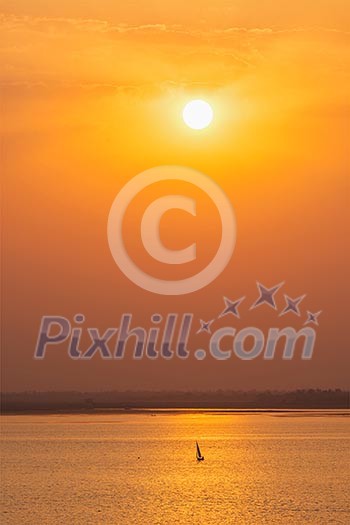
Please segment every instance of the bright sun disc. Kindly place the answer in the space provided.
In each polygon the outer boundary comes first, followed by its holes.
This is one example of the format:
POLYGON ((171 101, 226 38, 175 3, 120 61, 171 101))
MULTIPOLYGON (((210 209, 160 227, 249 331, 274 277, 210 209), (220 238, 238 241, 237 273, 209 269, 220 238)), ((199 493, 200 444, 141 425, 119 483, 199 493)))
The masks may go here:
POLYGON ((183 119, 187 126, 193 129, 199 130, 204 128, 208 126, 211 122, 213 118, 213 111, 211 107, 208 103, 203 100, 198 99, 188 102, 184 108, 183 113, 183 119))

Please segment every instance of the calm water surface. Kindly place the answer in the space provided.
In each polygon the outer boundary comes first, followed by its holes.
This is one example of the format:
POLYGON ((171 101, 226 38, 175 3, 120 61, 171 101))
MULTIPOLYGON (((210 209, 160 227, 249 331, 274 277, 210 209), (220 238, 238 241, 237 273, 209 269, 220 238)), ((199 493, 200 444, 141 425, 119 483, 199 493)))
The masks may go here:
POLYGON ((349 492, 350 482, 350 419, 340 414, 330 415, 325 412, 233 414, 227 413, 158 413, 153 416, 151 412, 139 414, 19 415, 2 417, 2 460, 1 464, 2 492, 1 524, 6 525, 66 525, 71 524, 161 525, 303 524, 350 524, 349 492), (205 461, 198 464, 195 459, 195 439, 200 442, 205 461))

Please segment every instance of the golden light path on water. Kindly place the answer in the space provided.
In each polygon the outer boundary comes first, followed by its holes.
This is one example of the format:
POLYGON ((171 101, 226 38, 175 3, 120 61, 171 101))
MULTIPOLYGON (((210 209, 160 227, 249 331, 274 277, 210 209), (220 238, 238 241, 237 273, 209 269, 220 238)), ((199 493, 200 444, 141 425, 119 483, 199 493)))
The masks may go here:
POLYGON ((77 525, 97 524, 140 525, 174 524, 213 525, 251 524, 292 525, 299 523, 350 523, 346 486, 350 486, 350 476, 347 462, 350 439, 350 420, 337 411, 330 415, 323 411, 305 412, 240 414, 195 412, 155 413, 148 411, 144 413, 54 415, 12 416, 3 417, 2 447, 3 455, 2 469, 3 485, 2 495, 3 523, 9 525, 24 523, 28 525, 73 523, 77 525), (205 461, 195 462, 195 440, 200 444, 205 461))

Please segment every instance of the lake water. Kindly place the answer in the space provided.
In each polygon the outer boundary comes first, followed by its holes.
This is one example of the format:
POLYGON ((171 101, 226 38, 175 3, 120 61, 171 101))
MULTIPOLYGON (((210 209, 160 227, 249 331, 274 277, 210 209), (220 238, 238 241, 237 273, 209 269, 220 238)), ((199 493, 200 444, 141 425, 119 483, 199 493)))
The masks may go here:
POLYGON ((6 525, 68 525, 72 524, 161 525, 304 524, 325 525, 350 523, 349 493, 350 481, 350 419, 340 413, 314 412, 252 413, 199 413, 190 412, 124 414, 30 415, 2 416, 2 494, 1 524, 6 525), (197 463, 195 459, 195 442, 198 438, 205 461, 197 463))

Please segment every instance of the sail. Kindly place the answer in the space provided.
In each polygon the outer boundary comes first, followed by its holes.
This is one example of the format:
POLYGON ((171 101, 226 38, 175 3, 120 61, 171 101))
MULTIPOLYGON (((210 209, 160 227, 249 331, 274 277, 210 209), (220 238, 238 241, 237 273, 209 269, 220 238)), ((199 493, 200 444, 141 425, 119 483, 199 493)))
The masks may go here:
POLYGON ((196 443, 196 449, 197 447, 196 457, 198 458, 202 457, 201 454, 199 446, 197 440, 196 443))

